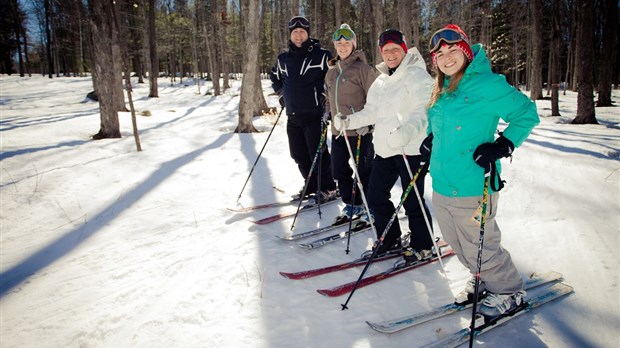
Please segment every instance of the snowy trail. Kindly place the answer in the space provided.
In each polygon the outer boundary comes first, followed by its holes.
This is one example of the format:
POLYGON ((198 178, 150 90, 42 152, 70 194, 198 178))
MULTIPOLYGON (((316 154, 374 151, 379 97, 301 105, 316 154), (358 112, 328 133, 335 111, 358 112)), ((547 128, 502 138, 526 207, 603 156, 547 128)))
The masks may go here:
MULTIPOLYGON (((128 113, 120 114, 123 139, 88 141, 99 125, 96 103, 83 101, 93 85, 84 78, 1 77, 3 86, 0 122, 0 229, 0 332, 2 347, 207 347, 405 347, 423 345, 468 323, 469 312, 391 335, 371 331, 363 321, 380 321, 419 312, 445 304, 461 289, 469 275, 456 258, 447 259, 445 277, 439 265, 428 266, 356 291, 347 311, 340 311, 344 298, 325 298, 314 291, 357 279, 361 267, 296 282, 280 276, 278 272, 315 268, 354 259, 373 242, 372 231, 352 237, 349 256, 345 254, 346 240, 311 251, 273 237, 289 231, 291 219, 259 227, 249 221, 286 210, 287 206, 249 214, 234 214, 225 208, 234 206, 242 186, 277 116, 256 117, 255 124, 264 133, 236 134, 239 80, 223 97, 197 96, 195 86, 161 84, 160 98, 148 100, 148 86, 135 86, 136 109, 153 113, 151 117, 137 117, 144 151, 136 154, 128 113)), ((542 123, 515 154, 512 163, 503 162, 506 187, 501 194, 498 220, 505 244, 524 277, 533 272, 559 271, 575 289, 575 294, 523 316, 484 336, 479 343, 505 347, 616 347, 620 341, 620 144, 620 114, 616 108, 596 108, 600 125, 569 125, 576 109, 576 94, 560 95, 562 118, 547 117, 549 101, 537 101, 542 123)), ((303 184, 288 151, 283 114, 239 202, 248 205, 285 200, 303 184)), ((338 205, 325 206, 322 219, 310 212, 297 220, 297 233, 330 223, 338 210, 338 205)), ((388 267, 388 261, 371 265, 368 274, 375 274, 388 267)), ((614 91, 615 104, 620 103, 619 91, 614 91)), ((269 81, 264 81, 265 94, 269 94, 269 81)), ((275 97, 269 97, 268 104, 277 105, 275 97)))

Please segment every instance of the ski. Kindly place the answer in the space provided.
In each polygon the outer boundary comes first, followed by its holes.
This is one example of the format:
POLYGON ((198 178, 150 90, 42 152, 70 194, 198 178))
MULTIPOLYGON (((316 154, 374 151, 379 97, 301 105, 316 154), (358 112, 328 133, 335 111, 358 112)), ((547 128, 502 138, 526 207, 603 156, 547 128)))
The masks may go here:
MULTIPOLYGON (((297 212, 297 210, 291 211, 277 214, 264 218, 252 222, 262 225, 274 222, 285 218, 294 216, 297 212)), ((299 210, 300 213, 306 211, 310 211, 318 208, 320 206, 316 203, 307 203, 309 204, 302 205, 299 210)), ((327 201, 321 203, 321 206, 325 206, 334 203, 338 202, 339 200, 337 197, 332 200, 327 201)))
POLYGON ((229 208, 231 207, 225 208, 228 210, 234 212, 240 213, 249 212, 257 210, 271 208, 291 205, 300 203, 298 199, 291 199, 291 200, 283 202, 276 202, 263 204, 252 206, 247 207, 229 208))
POLYGON ((230 211, 239 213, 250 212, 256 210, 264 209, 269 208, 285 206, 290 205, 299 201, 290 201, 286 202, 277 202, 258 205, 246 207, 233 208, 227 207, 226 209, 230 211))
MULTIPOLYGON (((368 257, 360 257, 360 258, 347 262, 343 263, 320 268, 296 272, 279 272, 283 277, 296 280, 309 278, 329 273, 365 265, 368 261, 368 257)), ((376 256, 373 260, 373 262, 377 262, 395 258, 401 256, 401 251, 396 252, 389 252, 385 254, 376 256)), ((447 246, 447 243, 443 241, 438 241, 437 244, 440 248, 447 246)))
MULTIPOLYGON (((438 257, 432 257, 434 258, 410 265, 398 268, 391 268, 385 271, 362 279, 356 287, 359 288, 367 286, 392 277, 397 275, 420 267, 438 261, 438 257)), ((329 297, 335 297, 343 295, 353 290, 357 281, 351 282, 327 289, 320 289, 316 292, 329 297)), ((455 254, 453 250, 445 251, 441 256, 444 258, 451 256, 455 254)))
MULTIPOLYGON (((376 331, 383 333, 392 333, 425 323, 429 321, 443 317, 472 307, 472 302, 461 304, 451 303, 431 310, 427 312, 412 315, 396 319, 380 322, 373 322, 365 321, 369 326, 376 331)), ((563 280, 562 274, 553 271, 540 275, 535 273, 527 279, 524 285, 524 289, 527 290, 557 281, 563 280)))
MULTIPOLYGON (((319 234, 333 230, 343 226, 348 226, 349 221, 341 221, 343 222, 333 223, 330 225, 319 228, 312 230, 294 234, 285 236, 280 236, 276 235, 277 238, 288 241, 292 241, 300 239, 305 238, 319 234)), ((359 216, 354 216, 352 221, 357 221, 359 218, 359 216)))
MULTIPOLYGON (((296 280, 309 278, 329 273, 364 265, 368 262, 368 258, 359 258, 352 261, 330 266, 309 270, 297 272, 279 272, 283 277, 296 280)), ((400 252, 396 253, 388 253, 374 258, 373 262, 377 262, 386 260, 394 258, 400 256, 400 252)))
MULTIPOLYGON (((538 307, 557 299, 561 298, 574 292, 572 287, 564 283, 557 283, 548 287, 542 292, 535 296, 526 296, 523 305, 517 308, 517 310, 505 316, 487 322, 483 316, 478 314, 476 317, 476 328, 474 331, 474 337, 477 337, 495 328, 520 315, 528 312, 538 307)), ((456 347, 469 341, 471 328, 467 327, 446 336, 425 346, 426 348, 445 347, 456 347)))
MULTIPOLYGON (((298 243, 299 246, 305 249, 313 249, 318 248, 332 242, 334 242, 348 237, 348 231, 349 230, 318 239, 308 243, 298 243)), ((371 225, 364 223, 359 223, 351 227, 351 236, 371 230, 371 225)))
MULTIPOLYGON (((321 247, 325 245, 348 237, 348 230, 325 237, 306 243, 298 243, 299 246, 305 249, 313 249, 321 247)), ((352 226, 351 232, 351 236, 371 230, 372 226, 362 222, 358 222, 358 223, 352 226)), ((407 217, 405 216, 399 218, 399 220, 403 220, 407 217)))

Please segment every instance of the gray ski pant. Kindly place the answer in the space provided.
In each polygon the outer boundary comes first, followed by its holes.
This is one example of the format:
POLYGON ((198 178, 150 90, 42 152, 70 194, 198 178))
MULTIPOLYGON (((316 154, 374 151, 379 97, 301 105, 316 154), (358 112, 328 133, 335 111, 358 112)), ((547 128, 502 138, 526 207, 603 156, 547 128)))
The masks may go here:
MULTIPOLYGON (((432 202, 437 220, 442 236, 455 252, 460 262, 468 268, 472 274, 476 274, 477 268, 478 245, 480 234, 480 226, 472 221, 472 216, 481 203, 483 197, 449 197, 433 192, 432 202)), ((510 253, 501 246, 501 232, 495 221, 499 193, 492 193, 489 198, 487 206, 487 215, 485 226, 480 277, 487 290, 499 294, 510 294, 523 289, 523 281, 511 258, 510 253)))

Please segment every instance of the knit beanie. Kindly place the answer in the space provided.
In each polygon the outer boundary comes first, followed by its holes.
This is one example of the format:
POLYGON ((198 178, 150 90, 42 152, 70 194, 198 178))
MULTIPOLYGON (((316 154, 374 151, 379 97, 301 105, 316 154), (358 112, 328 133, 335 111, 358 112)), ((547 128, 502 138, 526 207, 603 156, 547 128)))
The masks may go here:
POLYGON ((332 36, 332 39, 334 43, 342 38, 343 38, 348 41, 352 42, 353 47, 355 50, 356 46, 356 35, 355 33, 348 24, 344 23, 336 30, 332 36), (351 36, 353 37, 349 37, 348 32, 353 35, 351 36))
MULTIPOLYGON (((470 46, 468 36, 464 32, 458 25, 454 24, 447 24, 443 29, 450 29, 460 34, 464 39, 449 45, 453 45, 461 50, 464 54, 470 63, 474 57, 473 52, 470 46)), ((433 64, 436 66, 436 52, 432 53, 433 64)), ((443 42, 441 48, 450 44, 443 42)))
POLYGON ((289 32, 290 34, 294 29, 299 28, 305 29, 308 34, 309 37, 310 35, 310 24, 308 20, 305 17, 301 16, 297 16, 290 19, 288 24, 289 32))
POLYGON ((383 51, 383 47, 389 43, 393 43, 399 45, 403 49, 405 54, 408 52, 406 41, 406 39, 403 33, 397 30, 393 29, 385 30, 380 36, 379 43, 379 47, 382 53, 383 51))

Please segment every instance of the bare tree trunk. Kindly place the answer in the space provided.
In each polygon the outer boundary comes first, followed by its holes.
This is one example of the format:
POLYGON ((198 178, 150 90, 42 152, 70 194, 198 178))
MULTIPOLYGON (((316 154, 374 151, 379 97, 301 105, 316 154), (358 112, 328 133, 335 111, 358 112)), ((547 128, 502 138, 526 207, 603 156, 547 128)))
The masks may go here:
POLYGON ((26 72, 30 78, 31 75, 32 77, 29 58, 28 47, 28 38, 26 34, 24 26, 22 26, 22 36, 24 39, 24 50, 25 62, 26 72))
MULTIPOLYGON (((372 13, 374 17, 372 33, 374 33, 373 37, 376 41, 379 36, 384 29, 384 10, 382 0, 372 0, 372 13)), ((372 50, 373 56, 373 60, 375 64, 379 63, 382 59, 379 53, 378 45, 376 48, 372 50)))
POLYGON ((573 22, 574 38, 573 63, 572 65, 573 69, 571 83, 571 91, 577 91, 578 87, 578 81, 580 73, 581 73, 580 68, 581 65, 579 61, 579 57, 581 56, 581 45, 577 42, 579 41, 580 29, 579 24, 582 20, 582 14, 579 10, 575 4, 572 9, 573 13, 573 22))
POLYGON ((143 31, 138 29, 141 27, 140 20, 141 22, 141 17, 138 12, 139 11, 138 7, 134 7, 130 2, 126 8, 129 14, 127 17, 130 35, 129 39, 131 43, 130 46, 131 55, 130 61, 133 61, 133 66, 137 75, 139 84, 145 83, 144 82, 143 78, 144 72, 142 61, 142 41, 144 40, 143 31))
MULTIPOLYGON (((396 0, 396 4, 398 19, 398 28, 405 36, 408 41, 408 44, 412 46, 418 47, 419 43, 419 37, 413 34, 412 27, 417 28, 419 25, 418 18, 412 18, 412 1, 408 0, 396 0)), ((414 3, 418 3, 415 0, 414 3)))
POLYGON ((598 124, 595 115, 593 88, 594 80, 594 53, 595 31, 595 0, 577 0, 575 10, 579 11, 581 20, 578 26, 577 47, 580 54, 577 58, 580 72, 578 86, 577 115, 571 122, 573 124, 598 124))
MULTIPOLYGON (((230 72, 230 66, 229 62, 231 61, 230 49, 229 49, 227 40, 228 36, 230 22, 228 18, 227 8, 225 0, 221 3, 222 9, 221 27, 219 31, 220 35, 219 41, 221 45, 220 48, 221 53, 220 56, 220 63, 222 67, 223 73, 223 89, 225 90, 230 88, 229 76, 230 72)), ((259 39, 260 42, 260 36, 259 39)))
POLYGON ((562 42, 561 33, 561 11, 560 0, 552 0, 551 9, 551 25, 552 23, 551 32, 550 60, 549 73, 550 76, 549 83, 551 90, 551 109, 552 111, 551 116, 561 116, 559 110, 559 92, 561 73, 560 58, 562 42))
POLYGON ((530 30, 532 47, 531 53, 530 90, 530 99, 533 100, 542 99, 542 62, 542 0, 530 0, 531 26, 531 32, 530 30))
POLYGON ((93 139, 114 138, 121 138, 116 99, 116 91, 120 89, 122 94, 122 86, 117 84, 118 80, 115 76, 120 72, 115 71, 113 41, 116 36, 112 20, 113 16, 109 0, 89 0, 91 31, 94 50, 93 55, 94 66, 93 67, 96 78, 96 89, 98 97, 100 109, 100 129, 98 133, 93 135, 93 139))
POLYGON ((289 8, 289 15, 287 20, 295 16, 298 16, 300 13, 300 0, 290 0, 288 10, 289 8))
POLYGON ((481 0, 480 5, 480 43, 482 43, 486 49, 486 53, 490 58, 492 55, 492 29, 492 7, 491 0, 481 0))
POLYGON ((50 24, 51 17, 50 0, 44 0, 45 12, 45 25, 46 47, 46 51, 48 63, 48 77, 53 79, 54 69, 54 65, 52 53, 51 42, 51 28, 50 30, 51 22, 50 24))
POLYGON ((257 77, 259 76, 259 71, 260 29, 260 21, 259 8, 260 0, 242 0, 242 15, 245 20, 245 26, 244 35, 246 44, 245 47, 243 74, 240 99, 239 112, 239 121, 235 132, 239 133, 256 132, 252 122, 254 116, 261 114, 261 105, 265 104, 260 81, 257 77), (258 85, 255 83, 259 81, 258 85))
POLYGON ((337 28, 345 21, 343 21, 341 12, 342 2, 341 0, 334 0, 334 6, 335 28, 337 28))
POLYGON ((217 3, 217 1, 213 1, 207 15, 208 20, 205 24, 205 40, 207 47, 207 51, 209 58, 211 75, 212 81, 213 95, 217 96, 221 94, 219 78, 220 80, 220 68, 218 52, 218 34, 217 36, 219 25, 217 3))
POLYGON ((158 98, 158 87, 159 63, 157 54, 156 25, 156 15, 155 8, 156 0, 149 0, 148 25, 149 58, 150 62, 149 71, 149 83, 150 89, 149 98, 158 98))
POLYGON ((613 66, 615 58, 618 53, 618 48, 615 44, 618 33, 618 4, 617 0, 605 0, 605 9, 603 13, 603 32, 601 52, 599 66, 598 100, 596 106, 612 106, 611 98, 613 66))
MULTIPOLYGON (((135 109, 133 102, 131 81, 130 68, 130 60, 128 52, 128 42, 122 39, 127 37, 124 24, 126 20, 121 20, 123 14, 118 11, 124 8, 123 4, 125 0, 114 0, 117 6, 111 6, 117 37, 115 38, 119 44, 119 47, 122 59, 122 65, 125 82, 125 87, 130 107, 133 133, 137 151, 140 152, 142 151, 137 124, 135 109)), ((132 14, 128 14, 128 17, 132 17, 132 14)))

